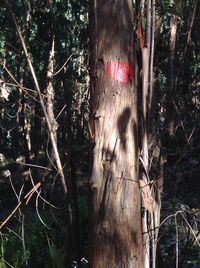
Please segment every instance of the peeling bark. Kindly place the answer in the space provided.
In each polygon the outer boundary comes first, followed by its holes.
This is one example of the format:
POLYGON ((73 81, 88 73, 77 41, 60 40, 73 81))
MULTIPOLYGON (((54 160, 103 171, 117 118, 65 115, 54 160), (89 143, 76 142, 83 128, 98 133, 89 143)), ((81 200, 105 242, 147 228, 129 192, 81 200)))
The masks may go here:
POLYGON ((137 118, 136 91, 134 84, 134 74, 133 70, 134 62, 133 55, 134 55, 132 39, 132 2, 128 0, 118 1, 91 0, 91 18, 93 33, 92 32, 91 82, 91 109, 93 144, 94 144, 93 155, 93 164, 92 173, 90 181, 92 192, 92 206, 91 229, 90 267, 95 268, 115 268, 128 267, 143 268, 143 252, 141 224, 141 200, 138 182, 137 118))

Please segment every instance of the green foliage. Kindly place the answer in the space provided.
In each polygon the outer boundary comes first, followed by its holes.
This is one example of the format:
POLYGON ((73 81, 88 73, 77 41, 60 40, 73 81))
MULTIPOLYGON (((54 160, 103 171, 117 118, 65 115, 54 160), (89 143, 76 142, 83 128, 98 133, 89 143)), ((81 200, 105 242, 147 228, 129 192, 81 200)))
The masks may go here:
POLYGON ((2 260, 0 260, 0 268, 7 268, 7 267, 4 261, 2 260))
MULTIPOLYGON (((0 253, 0 268, 7 268, 6 263, 5 265, 4 254, 4 248, 3 239, 1 239, 1 245, 0 250, 1 248, 0 253)), ((2 235, 1 236, 2 238, 2 235)))
POLYGON ((28 261, 28 267, 43 267, 48 264, 48 267, 56 268, 60 268, 64 267, 63 257, 61 255, 58 248, 62 245, 64 238, 64 233, 60 230, 59 232, 60 227, 57 227, 53 219, 51 214, 46 211, 42 216, 44 221, 49 225, 51 229, 47 229, 40 221, 36 215, 29 213, 27 219, 25 223, 25 248, 26 252, 24 252, 22 241, 20 238, 21 234, 21 228, 17 226, 12 226, 12 228, 2 234, 1 241, 1 255, 0 253, 1 262, 2 264, 4 259, 10 264, 14 267, 21 268, 27 266, 26 264, 28 261), (60 233, 60 235, 57 234, 60 233))
POLYGON ((60 253, 54 244, 52 244, 49 246, 50 262, 51 263, 50 266, 52 268, 63 268, 65 267, 64 265, 64 261, 63 263, 62 257, 60 253))

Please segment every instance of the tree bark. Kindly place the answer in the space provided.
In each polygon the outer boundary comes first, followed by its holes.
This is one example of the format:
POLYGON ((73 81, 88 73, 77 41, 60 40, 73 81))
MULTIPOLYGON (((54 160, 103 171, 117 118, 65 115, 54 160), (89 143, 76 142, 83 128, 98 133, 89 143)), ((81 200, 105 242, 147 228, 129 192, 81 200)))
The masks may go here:
MULTIPOLYGON (((147 0, 146 7, 146 18, 147 22, 146 24, 146 28, 144 32, 144 44, 141 48, 142 56, 142 107, 141 134, 142 132, 141 139, 141 154, 143 162, 144 168, 142 175, 142 181, 145 182, 143 186, 141 185, 142 192, 147 190, 149 186, 149 178, 148 174, 149 168, 149 161, 148 140, 149 136, 148 121, 148 117, 150 113, 148 104, 149 98, 149 87, 150 69, 149 62, 150 64, 151 41, 151 1, 147 0)), ((148 223, 150 216, 147 208, 144 213, 142 221, 143 225, 143 230, 144 236, 143 234, 144 248, 144 268, 150 268, 150 239, 148 229, 148 223)), ((141 9, 142 18, 144 17, 145 1, 143 1, 142 11, 141 9)))
POLYGON ((117 1, 111 0, 106 1, 102 0, 90 0, 91 14, 91 27, 92 31, 91 42, 92 48, 91 63, 91 116, 89 123, 90 140, 92 141, 94 147, 93 152, 93 165, 91 178, 92 200, 91 230, 90 239, 91 244, 90 255, 90 267, 99 268, 143 267, 143 254, 141 212, 141 200, 138 182, 138 160, 136 90, 134 86, 134 58, 132 32, 133 26, 132 1, 126 0, 117 1))
POLYGON ((173 138, 175 134, 177 117, 173 102, 176 91, 176 82, 175 65, 175 61, 176 41, 177 35, 178 17, 175 15, 171 14, 170 17, 170 28, 169 57, 169 68, 168 81, 169 87, 168 85, 167 104, 166 121, 167 135, 171 138, 173 138))
POLYGON ((150 160, 153 156, 150 147, 151 147, 149 142, 150 138, 150 134, 154 134, 154 126, 151 122, 153 117, 152 113, 155 103, 153 103, 154 91, 154 77, 153 73, 154 61, 155 29, 155 0, 149 0, 145 1, 143 0, 140 4, 140 10, 138 14, 138 26, 136 32, 141 52, 142 66, 141 65, 142 77, 141 100, 142 108, 139 109, 140 113, 138 118, 141 118, 141 155, 140 160, 143 168, 140 177, 141 178, 140 182, 142 194, 142 206, 144 207, 144 211, 142 220, 143 226, 144 256, 144 267, 147 268, 151 267, 155 268, 156 262, 156 253, 158 230, 160 215, 160 196, 159 183, 156 179, 152 184, 153 179, 151 177, 153 167, 150 160), (143 21, 146 21, 146 28, 143 27, 143 21))

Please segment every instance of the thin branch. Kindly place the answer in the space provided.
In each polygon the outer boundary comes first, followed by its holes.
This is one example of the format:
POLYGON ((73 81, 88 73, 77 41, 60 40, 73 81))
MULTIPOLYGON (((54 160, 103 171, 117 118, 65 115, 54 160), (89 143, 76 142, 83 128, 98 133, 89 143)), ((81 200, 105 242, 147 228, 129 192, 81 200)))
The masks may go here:
POLYGON ((24 53, 30 69, 35 85, 39 98, 40 104, 42 108, 47 126, 49 132, 50 138, 55 156, 56 163, 61 180, 65 196, 67 193, 67 184, 66 186, 65 178, 61 162, 58 150, 53 131, 52 130, 52 125, 49 118, 48 114, 47 114, 43 98, 41 92, 39 84, 37 79, 36 74, 31 61, 30 56, 28 52, 27 47, 25 43, 25 41, 19 28, 17 22, 9 4, 8 0, 5 0, 7 5, 7 7, 10 13, 16 28, 17 33, 19 37, 20 41, 24 51, 24 53))
MULTIPOLYGON (((175 211, 177 212, 168 216, 162 221, 158 227, 156 227, 152 230, 153 229, 148 229, 148 231, 147 232, 143 232, 143 234, 149 233, 151 231, 155 230, 159 228, 168 220, 174 217, 174 218, 178 216, 179 213, 183 218, 190 229, 194 237, 196 242, 198 245, 199 247, 200 245, 200 239, 198 237, 200 233, 200 231, 197 236, 194 231, 194 230, 187 220, 184 215, 184 211, 182 210, 178 210, 180 211, 175 211)), ((191 212, 191 214, 197 213, 195 212, 191 212)))
POLYGON ((148 182, 149 184, 150 180, 149 173, 146 166, 144 161, 141 155, 139 158, 139 159, 141 162, 143 166, 144 170, 145 171, 148 182))
POLYGON ((9 174, 9 177, 8 175, 10 183, 13 191, 19 203, 19 196, 16 191, 12 181, 11 174, 9 174))
POLYGON ((35 202, 36 208, 36 212, 38 216, 38 217, 41 222, 46 228, 50 230, 51 228, 45 224, 45 223, 42 219, 39 212, 38 203, 39 196, 41 192, 41 191, 40 189, 39 193, 36 198, 36 204, 35 202))
POLYGON ((62 70, 66 65, 70 59, 73 55, 74 54, 71 54, 62 66, 57 72, 52 75, 55 76, 61 72, 62 70))
POLYGON ((179 255, 179 243, 178 238, 179 240, 178 233, 178 228, 177 219, 177 215, 176 213, 174 217, 175 221, 176 235, 176 266, 174 267, 178 268, 179 264, 179 257, 178 259, 179 255))
MULTIPOLYGON (((18 84, 15 84, 6 82, 5 84, 9 86, 12 86, 22 88, 20 89, 24 90, 24 92, 30 91, 30 92, 35 94, 37 92, 35 90, 22 86, 18 84)), ((33 97, 32 96, 32 95, 29 94, 29 96, 33 97)), ((38 100, 34 99, 35 100, 38 102, 38 100)))
POLYGON ((21 162, 12 161, 12 163, 14 163, 25 166, 30 167, 32 167, 42 169, 51 171, 53 170, 47 167, 41 166, 40 165, 28 164, 21 162))
POLYGON ((185 136, 185 138, 187 142, 187 145, 189 143, 189 139, 188 139, 186 131, 182 120, 181 119, 178 109, 176 105, 175 101, 173 101, 173 104, 179 118, 180 122, 181 125, 185 136))
POLYGON ((54 165, 55 159, 52 159, 49 153, 48 147, 49 145, 49 134, 48 137, 46 145, 46 152, 48 159, 50 163, 57 172, 58 172, 57 167, 54 165))
POLYGON ((27 90, 36 93, 35 91, 24 87, 21 85, 20 84, 14 77, 10 71, 8 69, 5 64, 6 63, 2 63, 2 61, 0 61, 3 66, 3 70, 4 68, 5 70, 10 77, 15 83, 14 85, 10 83, 6 83, 6 85, 9 85, 14 86, 19 88, 26 93, 29 97, 33 99, 34 101, 39 102, 37 99, 27 92, 27 90))
POLYGON ((30 192, 29 197, 28 195, 26 202, 26 206, 28 204, 33 194, 35 193, 36 189, 38 189, 41 185, 40 181, 39 183, 38 183, 34 186, 30 192))
POLYGON ((7 230, 15 235, 18 239, 22 240, 22 237, 21 237, 14 231, 8 227, 6 227, 7 230))
POLYGON ((25 196, 23 199, 23 201, 20 201, 17 205, 5 220, 1 223, 0 227, 0 231, 5 225, 12 217, 20 207, 22 204, 22 203, 26 201, 25 205, 26 204, 27 205, 30 200, 30 199, 34 193, 36 189, 37 189, 41 186, 41 182, 38 182, 25 196))
POLYGON ((50 206, 56 209, 57 209, 59 208, 50 203, 45 199, 42 197, 40 193, 37 189, 35 184, 33 180, 33 178, 31 174, 31 172, 29 169, 29 173, 31 181, 32 184, 34 189, 35 189, 35 191, 44 202, 50 206))
POLYGON ((60 116, 66 107, 66 104, 65 104, 56 117, 55 121, 56 120, 60 117, 60 116))
POLYGON ((197 4, 199 0, 194 0, 194 2, 192 14, 190 23, 188 32, 187 33, 187 38, 186 43, 183 54, 183 60, 186 56, 187 52, 189 43, 190 43, 192 29, 194 22, 195 17, 197 8, 197 4))
POLYGON ((16 268, 13 266, 3 258, 1 256, 1 258, 6 264, 7 265, 11 268, 16 268))
POLYGON ((0 227, 0 231, 2 229, 5 224, 9 221, 16 212, 21 205, 22 204, 21 200, 18 204, 9 215, 1 224, 0 227))
POLYGON ((149 103, 148 126, 150 123, 150 116, 152 112, 153 93, 153 74, 154 58, 155 40, 155 0, 152 0, 151 15, 151 42, 150 49, 149 70, 149 103))
POLYGON ((18 197, 18 203, 20 201, 22 194, 25 183, 24 185, 24 182, 20 190, 18 197))
POLYGON ((198 245, 199 246, 200 246, 200 242, 193 229, 185 217, 183 213, 183 212, 179 214, 183 217, 183 218, 187 224, 191 231, 198 245))
POLYGON ((21 231, 22 241, 23 253, 23 257, 25 261, 27 267, 28 263, 27 254, 26 248, 25 235, 25 227, 24 229, 25 223, 25 217, 24 212, 21 217, 21 231))

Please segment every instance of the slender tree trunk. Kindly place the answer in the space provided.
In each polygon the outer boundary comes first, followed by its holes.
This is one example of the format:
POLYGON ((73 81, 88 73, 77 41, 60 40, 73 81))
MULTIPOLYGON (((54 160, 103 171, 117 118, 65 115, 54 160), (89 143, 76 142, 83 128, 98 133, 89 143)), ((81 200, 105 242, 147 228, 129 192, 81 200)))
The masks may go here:
MULTIPOLYGON (((68 233, 65 238, 66 242, 66 256, 67 262, 70 267, 72 266, 72 260, 75 259, 77 263, 77 267, 80 268, 81 266, 81 244, 80 237, 81 231, 79 219, 79 208, 78 199, 77 182, 76 171, 77 161, 75 153, 73 151, 74 146, 74 142, 72 122, 72 90, 72 86, 68 84, 68 75, 66 71, 67 68, 63 68, 58 75, 60 77, 61 83, 60 89, 61 93, 61 99, 59 103, 62 110, 65 106, 65 112, 61 113, 58 119, 58 122, 61 128, 61 141, 64 152, 63 158, 65 159, 64 170, 67 178, 68 196, 67 200, 68 212, 68 233), (65 124, 62 123, 65 122, 65 124)), ((71 48, 67 51, 68 55, 66 55, 66 52, 62 52, 60 33, 56 32, 57 47, 56 47, 58 63, 61 66, 63 66, 63 60, 66 56, 69 60, 69 55, 72 55, 71 48)))
MULTIPOLYGON (((47 113, 43 98, 35 71, 29 55, 25 41, 23 37, 22 33, 19 28, 17 22, 13 13, 10 5, 8 1, 6 0, 6 6, 12 18, 17 31, 18 37, 19 35, 20 42, 23 48, 24 53, 31 72, 38 95, 41 106, 47 126, 50 139, 52 146, 58 173, 60 177, 64 192, 65 196, 67 193, 67 188, 62 165, 60 157, 58 150, 57 144, 54 133, 52 130, 52 122, 47 113)), ((55 123, 54 121, 54 125, 55 127, 55 123)))
POLYGON ((149 92, 148 109, 149 113, 148 122, 148 128, 151 129, 152 121, 153 115, 152 117, 153 108, 154 92, 154 70, 154 58, 155 40, 155 33, 156 29, 155 27, 156 23, 155 19, 155 0, 151 0, 151 28, 150 26, 151 34, 150 38, 151 42, 150 51, 149 70, 149 92))
POLYGON ((191 40, 191 35, 192 29, 194 22, 196 14, 197 8, 198 0, 194 0, 193 3, 193 8, 192 13, 190 18, 189 18, 190 20, 188 28, 186 42, 183 54, 183 59, 185 59, 187 52, 189 44, 191 40))
POLYGON ((91 178, 92 200, 91 230, 90 267, 95 268, 117 268, 126 267, 143 268, 143 251, 141 213, 141 200, 138 182, 137 117, 136 92, 134 85, 134 72, 133 68, 134 64, 134 55, 132 39, 133 20, 132 9, 132 1, 126 0, 117 1, 111 0, 106 1, 102 0, 90 0, 91 11, 92 45, 91 70, 91 117, 89 123, 90 138, 94 145, 93 156, 93 166, 91 178))
MULTIPOLYGON (((27 105, 27 101, 25 97, 25 92, 23 92, 20 88, 21 111, 22 117, 21 119, 23 130, 22 136, 23 135, 24 151, 25 159, 27 163, 30 161, 31 146, 31 142, 30 133, 31 125, 30 120, 28 116, 27 105)), ((30 20, 31 6, 29 2, 28 4, 28 8, 25 21, 24 28, 25 39, 27 42, 29 38, 30 28, 30 20)), ((23 57, 22 62, 20 65, 19 76, 20 74, 20 84, 23 88, 24 85, 25 71, 26 62, 24 58, 23 57)))
MULTIPOLYGON (((26 163, 29 163, 30 159, 31 146, 30 137, 30 130, 31 126, 30 125, 30 121, 28 117, 27 105, 25 95, 25 93, 20 87, 19 92, 19 111, 18 111, 20 115, 19 116, 19 126, 22 126, 21 135, 22 137, 23 149, 26 163)), ((24 73, 25 63, 25 59, 23 59, 21 64, 20 65, 19 76, 20 74, 20 84, 23 89, 24 85, 24 73)))
POLYGON ((151 267, 155 268, 156 262, 156 250, 160 212, 160 197, 159 184, 156 180, 152 185, 151 172, 151 164, 149 160, 152 157, 149 151, 149 141, 150 133, 153 132, 152 117, 154 90, 154 78, 153 71, 154 55, 155 33, 155 0, 143 0, 140 4, 140 10, 138 22, 138 28, 136 32, 138 38, 142 56, 142 95, 141 102, 142 100, 141 119, 141 161, 143 168, 140 182, 142 194, 144 211, 142 222, 143 224, 144 257, 144 267, 147 268, 151 267), (146 26, 145 31, 142 25, 145 18, 146 18, 146 26))
POLYGON ((174 108, 174 104, 173 104, 175 92, 175 84, 176 80, 175 69, 175 56, 176 42, 177 34, 176 36, 178 23, 178 18, 176 15, 172 14, 170 16, 170 28, 169 57, 169 73, 168 78, 169 76, 168 83, 167 102, 167 112, 166 121, 167 135, 172 138, 173 137, 175 133, 176 123, 176 112, 174 108))
MULTIPOLYGON (((22 55, 20 59, 19 59, 17 76, 18 76, 19 85, 20 85, 18 97, 19 98, 17 103, 15 104, 19 107, 17 107, 16 118, 16 126, 17 126, 12 133, 12 139, 13 157, 16 158, 19 151, 23 151, 24 153, 26 163, 28 163, 30 160, 31 147, 30 130, 31 129, 30 118, 28 117, 27 104, 28 100, 26 98, 26 93, 24 89, 23 91, 23 87, 25 87, 25 82, 26 62, 22 55), (22 143, 21 148, 20 147, 20 143, 21 145, 22 143)), ((25 40, 28 41, 29 37, 30 27, 30 17, 31 7, 29 2, 26 12, 27 11, 25 20, 22 31, 23 31, 25 36, 25 40)))
MULTIPOLYGON (((149 187, 148 185, 149 181, 148 173, 149 167, 148 143, 148 117, 149 113, 148 100, 149 94, 148 96, 149 84, 149 68, 151 44, 150 40, 151 28, 151 19, 150 14, 151 4, 149 0, 147 2, 146 18, 147 16, 146 31, 144 34, 144 45, 141 49, 142 53, 142 120, 141 124, 142 128, 142 140, 141 144, 142 146, 141 151, 142 161, 143 159, 144 170, 142 176, 142 180, 146 183, 142 187, 142 191, 149 187)), ((143 234, 144 246, 144 267, 149 268, 150 262, 150 238, 148 228, 149 215, 149 211, 145 210, 142 221, 143 225, 143 230, 144 236, 143 234)), ((142 19, 144 15, 144 6, 142 6, 142 19)))
POLYGON ((39 102, 39 101, 35 103, 35 105, 33 113, 33 118, 34 118, 32 123, 31 136, 31 141, 32 147, 31 145, 32 153, 34 156, 34 160, 36 164, 38 161, 39 152, 41 148, 41 143, 43 139, 42 138, 41 128, 42 122, 42 115, 41 106, 39 102))
MULTIPOLYGON (((47 86, 45 91, 46 99, 46 111, 50 121, 51 126, 51 130, 54 137, 54 139, 57 145, 57 123, 55 119, 54 112, 54 108, 53 110, 54 104, 54 94, 53 81, 54 63, 55 57, 54 59, 55 49, 55 39, 53 35, 52 40, 52 44, 49 56, 49 61, 47 73, 47 86)), ((51 160, 54 161, 54 159, 51 160)))

